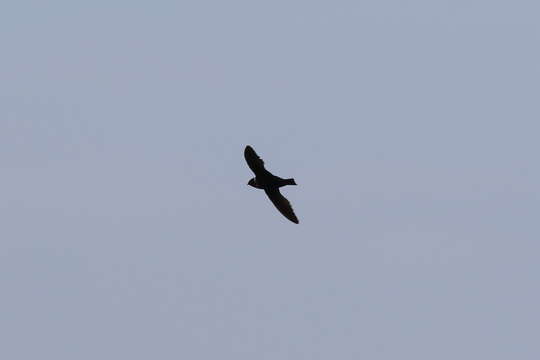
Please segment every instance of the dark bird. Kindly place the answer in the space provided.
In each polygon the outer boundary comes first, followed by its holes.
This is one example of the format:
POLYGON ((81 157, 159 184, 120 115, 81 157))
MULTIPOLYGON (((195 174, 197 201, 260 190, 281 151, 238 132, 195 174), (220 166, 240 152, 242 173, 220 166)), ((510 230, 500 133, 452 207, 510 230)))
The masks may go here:
POLYGON ((249 180, 248 185, 259 189, 263 189, 269 198, 275 206, 286 218, 295 223, 298 224, 299 222, 295 214, 289 201, 280 193, 279 188, 286 185, 297 185, 294 178, 284 179, 274 175, 265 169, 263 160, 259 157, 252 147, 248 145, 245 149, 244 156, 249 167, 254 172, 255 177, 249 180))

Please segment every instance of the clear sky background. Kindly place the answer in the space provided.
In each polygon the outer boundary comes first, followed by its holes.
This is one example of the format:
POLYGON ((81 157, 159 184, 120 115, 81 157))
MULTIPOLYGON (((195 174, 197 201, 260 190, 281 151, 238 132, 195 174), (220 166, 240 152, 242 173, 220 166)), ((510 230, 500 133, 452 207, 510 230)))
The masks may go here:
POLYGON ((6 1, 0 7, 0 358, 57 360, 138 359, 415 359, 539 359, 540 149, 540 6, 537 1, 457 0, 381 1, 76 1, 6 1), (245 185, 252 175, 242 157, 245 144, 251 144, 277 175, 295 178, 299 186, 283 189, 301 221, 292 225, 274 209, 262 192, 245 185))

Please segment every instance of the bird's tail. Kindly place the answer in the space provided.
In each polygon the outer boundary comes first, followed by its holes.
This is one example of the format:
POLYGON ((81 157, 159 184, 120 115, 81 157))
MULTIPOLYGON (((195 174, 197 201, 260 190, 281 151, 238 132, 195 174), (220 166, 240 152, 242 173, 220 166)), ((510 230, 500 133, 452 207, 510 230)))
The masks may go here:
POLYGON ((294 179, 292 178, 288 178, 290 179, 282 179, 280 186, 291 185, 297 185, 294 179))

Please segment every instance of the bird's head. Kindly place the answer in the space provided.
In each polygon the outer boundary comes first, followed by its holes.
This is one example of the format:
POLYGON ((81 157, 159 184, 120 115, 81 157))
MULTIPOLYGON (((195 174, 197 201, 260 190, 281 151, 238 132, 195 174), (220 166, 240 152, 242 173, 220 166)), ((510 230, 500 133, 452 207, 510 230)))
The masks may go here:
POLYGON ((247 184, 248 185, 253 186, 251 187, 256 187, 256 185, 255 178, 252 178, 252 180, 251 178, 247 184))

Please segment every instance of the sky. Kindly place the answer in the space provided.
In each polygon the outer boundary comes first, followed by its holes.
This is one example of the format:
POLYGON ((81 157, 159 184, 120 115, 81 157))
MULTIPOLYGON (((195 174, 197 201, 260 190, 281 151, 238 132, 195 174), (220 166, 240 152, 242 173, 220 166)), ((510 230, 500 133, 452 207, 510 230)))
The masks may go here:
POLYGON ((534 1, 461 0, 443 1, 183 1, 7 1, 0 5, 0 283, 0 357, 7 359, 237 359, 415 359, 540 359, 539 215, 540 209, 540 122, 540 5, 534 1), (243 148, 252 145, 275 175, 295 178, 298 185, 281 189, 293 205, 301 224, 292 224, 277 212, 262 191, 246 186, 252 175, 243 158, 243 148))

